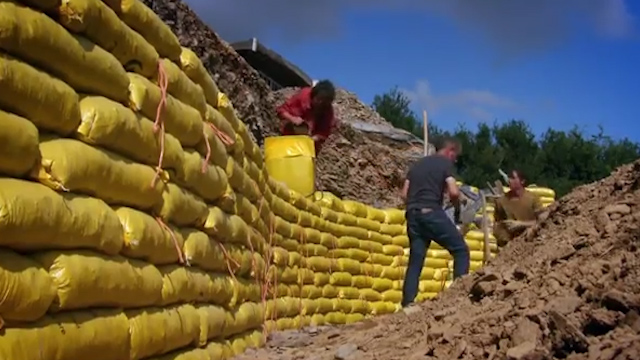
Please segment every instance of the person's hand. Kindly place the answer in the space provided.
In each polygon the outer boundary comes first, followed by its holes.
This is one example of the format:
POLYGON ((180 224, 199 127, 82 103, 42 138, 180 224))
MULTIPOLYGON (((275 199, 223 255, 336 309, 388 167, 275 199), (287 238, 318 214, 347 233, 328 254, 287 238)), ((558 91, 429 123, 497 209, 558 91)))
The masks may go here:
POLYGON ((323 139, 323 137, 319 135, 315 135, 311 136, 314 142, 315 141, 319 141, 323 139))
POLYGON ((304 121, 302 118, 298 117, 291 117, 290 120, 294 125, 301 125, 305 122, 304 121))

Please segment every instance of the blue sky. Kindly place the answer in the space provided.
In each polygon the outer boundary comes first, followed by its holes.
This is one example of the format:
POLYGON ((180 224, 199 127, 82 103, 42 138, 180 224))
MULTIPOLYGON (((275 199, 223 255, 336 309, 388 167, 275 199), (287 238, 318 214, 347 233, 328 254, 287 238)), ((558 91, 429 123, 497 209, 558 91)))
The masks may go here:
POLYGON ((411 97, 416 111, 427 109, 431 121, 444 128, 452 128, 461 123, 473 128, 481 121, 504 121, 514 118, 525 119, 537 134, 551 128, 565 130, 577 125, 589 132, 595 132, 601 124, 606 133, 616 138, 628 137, 640 142, 640 106, 635 100, 640 98, 640 44, 636 18, 640 13, 640 2, 619 0, 538 0, 536 7, 519 0, 487 0, 481 8, 467 0, 452 0, 446 3, 439 0, 400 0, 395 7, 376 0, 365 3, 357 0, 310 5, 288 0, 277 0, 273 4, 289 10, 277 11, 272 8, 254 9, 270 18, 268 22, 255 16, 243 21, 222 21, 249 3, 258 6, 257 0, 222 1, 221 7, 210 9, 198 0, 190 0, 189 4, 227 40, 233 41, 255 36, 316 79, 327 78, 355 93, 369 105, 374 96, 397 85, 411 97))

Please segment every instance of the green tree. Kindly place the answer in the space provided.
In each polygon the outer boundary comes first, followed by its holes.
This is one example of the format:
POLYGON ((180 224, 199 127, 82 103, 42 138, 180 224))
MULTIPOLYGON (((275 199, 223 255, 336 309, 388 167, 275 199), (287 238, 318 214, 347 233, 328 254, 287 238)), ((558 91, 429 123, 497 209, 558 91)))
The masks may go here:
MULTIPOLYGON (((429 124, 429 141, 434 142, 440 135, 456 137, 464 148, 457 165, 459 178, 467 183, 481 187, 500 178, 498 169, 509 171, 515 169, 523 171, 528 177, 529 182, 554 189, 559 197, 579 185, 592 182, 605 177, 617 167, 640 158, 640 144, 627 139, 615 140, 604 134, 603 128, 595 135, 587 135, 577 127, 568 131, 549 129, 539 136, 535 135, 528 124, 523 120, 512 120, 501 123, 488 124, 480 123, 474 131, 461 125, 451 132, 439 128, 432 120, 429 124)), ((411 109, 411 100, 396 87, 386 93, 375 97, 372 106, 386 119, 395 126, 409 131, 422 138, 422 122, 411 109)))
POLYGON ((373 109, 388 121, 395 127, 414 133, 417 133, 418 121, 416 115, 411 109, 411 101, 405 93, 401 92, 396 86, 383 94, 375 96, 372 105, 373 109))

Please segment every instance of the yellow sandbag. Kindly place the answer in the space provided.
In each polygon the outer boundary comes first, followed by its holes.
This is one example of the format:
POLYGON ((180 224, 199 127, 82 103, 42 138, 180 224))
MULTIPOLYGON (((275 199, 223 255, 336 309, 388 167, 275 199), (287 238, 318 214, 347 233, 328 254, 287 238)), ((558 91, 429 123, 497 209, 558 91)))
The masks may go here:
MULTIPOLYGON (((162 108, 161 118, 167 132, 175 136, 184 147, 193 147, 198 145, 203 139, 203 123, 201 114, 197 110, 173 97, 167 93, 166 102, 162 108)), ((149 119, 156 121, 158 107, 162 99, 162 93, 160 88, 147 79, 135 73, 127 73, 129 82, 129 89, 130 93, 129 97, 130 105, 133 110, 140 112, 149 119)))
POLYGON ((402 300, 402 292, 397 290, 388 290, 382 293, 382 301, 384 301, 396 303, 400 303, 402 300))
POLYGON ((384 222, 388 224, 403 224, 405 221, 405 214, 403 210, 397 209, 386 209, 382 211, 386 212, 385 213, 385 218, 384 222))
POLYGON ((386 214, 383 210, 372 207, 367 207, 366 209, 367 213, 366 217, 367 219, 382 223, 383 221, 384 223, 386 218, 386 214))
POLYGON ((355 216, 351 214, 345 213, 338 213, 338 218, 337 222, 340 224, 348 226, 358 226, 358 218, 355 216))
POLYGON ((181 248, 184 241, 182 235, 174 229, 164 227, 154 218, 140 211, 125 207, 118 207, 114 209, 122 224, 124 231, 124 237, 125 245, 121 253, 127 257, 141 259, 152 264, 160 265, 164 264, 177 263, 180 257, 178 252, 181 248))
POLYGON ((357 221, 357 226, 366 229, 370 231, 379 232, 380 232, 382 223, 376 221, 363 218, 358 218, 357 221))
POLYGON ((59 24, 49 17, 42 13, 11 1, 2 1, 0 7, 0 48, 10 54, 17 56, 63 80, 77 91, 102 95, 126 104, 128 81, 124 69, 115 57, 103 49, 84 38, 72 35, 59 24))
POLYGON ((38 130, 33 123, 26 119, 0 110, 0 150, 0 173, 15 177, 22 177, 26 175, 36 167, 40 156, 38 144, 38 130))
POLYGON ((184 155, 183 170, 184 178, 179 180, 183 187, 189 189, 201 197, 208 202, 213 202, 223 195, 227 187, 228 181, 227 177, 223 170, 215 165, 205 164, 203 159, 198 152, 191 150, 185 150, 184 155), (203 172, 203 165, 205 165, 205 171, 203 172))
POLYGON ((371 309, 371 313, 374 315, 380 315, 392 313, 394 312, 396 308, 396 304, 391 302, 379 301, 375 301, 377 302, 372 302, 370 305, 371 309))
POLYGON ((160 55, 173 61, 179 62, 181 52, 181 48, 178 40, 176 36, 166 24, 148 7, 138 0, 107 0, 106 3, 110 5, 126 24, 139 33, 155 48, 160 55))
POLYGON ((404 235, 399 235, 401 236, 397 236, 393 237, 393 241, 392 239, 394 245, 400 246, 404 248, 408 248, 409 246, 409 239, 408 237, 404 235))
POLYGON ((210 239, 208 235, 195 229, 183 229, 181 232, 184 239, 185 239, 183 249, 186 260, 192 265, 197 266, 207 271, 222 272, 227 272, 228 270, 225 256, 220 244, 213 239, 210 239))
POLYGON ((211 123, 204 123, 204 136, 201 142, 197 145, 196 149, 201 155, 206 156, 208 152, 210 155, 210 163, 225 169, 228 160, 228 156, 226 147, 219 135, 213 128, 211 123))
MULTIPOLYGON (((212 360, 209 351, 202 349, 194 349, 189 348, 183 349, 158 357, 149 358, 148 360, 212 360)), ((231 357, 224 357, 220 359, 226 359, 231 357)))
MULTIPOLYGON (((37 127, 63 135, 68 135, 76 129, 81 119, 78 101, 78 96, 73 89, 63 82, 12 57, 0 53, 0 86, 3 92, 0 98, 0 106, 33 122, 37 127)), ((6 122, 11 121, 6 114, 2 119, 7 118, 6 122)), ((3 1, 0 5, 0 9, 7 3, 3 1)), ((1 21, 5 14, 0 14, 1 21)), ((22 136, 26 136, 30 133, 26 133, 22 136)), ((12 119, 15 124, 16 119, 12 119)), ((11 129, 7 127, 5 131, 11 129)))
POLYGON ((88 251, 54 251, 35 254, 34 258, 48 270, 57 289, 57 296, 52 307, 53 311, 62 310, 80 309, 92 307, 122 307, 126 308, 155 305, 159 302, 162 288, 162 278, 158 270, 152 265, 139 261, 125 258, 118 256, 110 257, 88 251))
POLYGON ((373 278, 371 288, 376 291, 381 292, 392 289, 394 285, 394 284, 393 280, 391 280, 383 278, 373 278))
POLYGON ((260 218, 260 214, 258 213, 258 209, 244 196, 240 194, 237 194, 237 213, 243 220, 249 224, 253 224, 260 218))
POLYGON ((549 188, 541 187, 536 186, 538 185, 531 185, 526 188, 526 190, 531 192, 541 197, 550 198, 555 199, 556 194, 554 190, 549 188))
POLYGON ((218 341, 213 341, 206 344, 205 349, 209 357, 201 360, 225 360, 231 358, 232 356, 230 348, 228 345, 218 341))
POLYGON ((352 277, 352 282, 351 286, 357 288, 371 288, 373 285, 374 278, 373 278, 369 276, 357 275, 352 277))
POLYGON ((265 163, 271 178, 286 183, 287 187, 305 196, 313 195, 315 188, 315 152, 314 143, 310 137, 306 136, 282 136, 278 137, 269 137, 265 139, 265 163), (294 173, 290 169, 297 169, 294 173))
POLYGON ((230 217, 223 211, 219 208, 214 206, 208 207, 209 213, 203 229, 207 234, 214 236, 218 239, 223 242, 229 241, 232 236, 232 230, 230 221, 230 217))
POLYGON ((93 310, 92 311, 63 313, 53 316, 46 316, 33 325, 17 327, 5 327, 0 338, 0 358, 9 360, 32 360, 36 359, 57 360, 82 359, 105 360, 118 360, 129 359, 129 326, 127 318, 122 311, 116 310, 103 311, 93 310))
POLYGON ((200 333, 200 314, 191 304, 172 307, 129 310, 126 314, 129 320, 129 331, 131 335, 130 355, 129 359, 137 360, 156 355, 164 354, 185 346, 198 344, 200 333))
POLYGON ((367 209, 366 205, 362 204, 362 203, 350 200, 343 200, 342 202, 346 213, 348 213, 360 218, 366 218, 367 214, 367 209))
POLYGON ((0 177, 0 245, 19 250, 30 250, 84 248, 92 248, 108 254, 118 254, 123 246, 123 229, 115 212, 101 200, 72 194, 61 195, 42 185, 31 182, 0 177))
POLYGON ((181 68, 188 77, 202 88, 204 95, 208 104, 214 107, 218 107, 218 101, 219 91, 218 87, 197 55, 190 49, 183 47, 180 57, 181 68))
POLYGON ((166 78, 168 85, 168 92, 180 101, 192 107, 200 112, 201 116, 207 115, 206 102, 202 88, 191 80, 180 68, 180 67, 167 58, 160 60, 163 69, 166 74, 166 78))
POLYGON ((25 0, 21 2, 30 6, 41 10, 44 11, 52 10, 56 8, 60 5, 60 0, 25 0))
POLYGON ((384 248, 382 244, 369 240, 362 240, 360 241, 359 242, 359 247, 360 249, 368 252, 369 253, 382 253, 384 252, 384 248))
POLYGON ((166 265, 158 267, 162 275, 162 297, 161 306, 187 302, 208 302, 213 300, 214 296, 218 296, 220 301, 228 300, 232 294, 228 288, 221 292, 222 284, 228 287, 226 277, 217 278, 194 267, 186 267, 175 265, 166 265), (214 285, 214 281, 218 281, 218 285, 214 285))
POLYGON ((223 307, 212 305, 201 305, 196 308, 200 318, 200 332, 198 346, 205 346, 210 339, 220 337, 223 333, 227 320, 227 312, 223 307))
POLYGON ((57 11, 57 20, 71 32, 82 34, 96 44, 112 54, 119 60, 126 70, 137 72, 146 77, 156 76, 159 57, 155 49, 139 34, 124 24, 106 4, 99 0, 63 0, 57 11))
POLYGON ((158 166, 161 152, 163 149, 162 168, 171 169, 175 173, 180 174, 182 163, 184 159, 182 147, 179 141, 171 134, 164 134, 164 145, 161 144, 161 133, 155 133, 153 122, 128 108, 104 97, 94 96, 82 96, 80 102, 80 108, 83 120, 76 131, 76 137, 86 143, 103 147, 138 162, 149 165, 158 166))
POLYGON ((394 224, 382 224, 381 227, 380 232, 386 235, 393 236, 393 237, 402 235, 406 233, 406 226, 402 225, 394 224))
POLYGON ((206 110, 206 114, 203 119, 208 123, 212 125, 211 127, 217 134, 218 132, 225 146, 230 153, 235 147, 236 133, 232 126, 220 112, 211 106, 207 104, 206 110))
POLYGON ((39 264, 28 257, 22 256, 10 251, 0 249, 0 318, 6 321, 34 321, 44 316, 56 296, 56 289, 49 276, 48 271, 39 264))
POLYGON ((325 315, 325 321, 331 324, 337 324, 335 325, 342 324, 346 324, 347 322, 346 318, 346 314, 345 314, 341 312, 331 312, 325 315))
POLYGON ((190 226, 199 227, 203 226, 209 214, 208 208, 204 201, 190 192, 172 183, 167 183, 163 192, 163 201, 162 208, 159 214, 162 218, 178 226, 190 226))
POLYGON ((242 124, 242 123, 237 116, 232 104, 227 95, 219 91, 218 95, 217 108, 220 112, 229 123, 235 131, 239 131, 238 130, 242 124))
POLYGON ((102 199, 111 204, 120 204, 146 210, 158 208, 162 203, 163 181, 158 181, 152 186, 156 173, 151 167, 132 162, 108 151, 95 148, 76 140, 63 138, 57 139, 43 140, 40 144, 40 149, 42 156, 42 167, 38 176, 40 181, 56 190, 64 190, 88 194, 102 199))
POLYGON ((243 332, 260 326, 265 318, 265 310, 262 304, 251 302, 245 302, 236 307, 229 312, 225 322, 222 334, 225 338, 234 335, 239 334, 243 332))

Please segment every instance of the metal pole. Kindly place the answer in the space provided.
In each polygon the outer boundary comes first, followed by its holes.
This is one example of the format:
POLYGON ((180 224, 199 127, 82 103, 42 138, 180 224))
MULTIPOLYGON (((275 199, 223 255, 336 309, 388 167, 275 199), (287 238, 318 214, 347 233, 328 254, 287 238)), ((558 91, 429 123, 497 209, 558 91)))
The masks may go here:
POLYGON ((485 193, 481 191, 482 207, 482 218, 483 240, 483 251, 484 249, 483 258, 483 267, 487 263, 491 255, 490 251, 489 240, 489 226, 487 206, 487 199, 485 193))
POLYGON ((423 109, 423 118, 424 148, 424 156, 425 156, 429 155, 428 130, 428 118, 427 111, 423 109))

